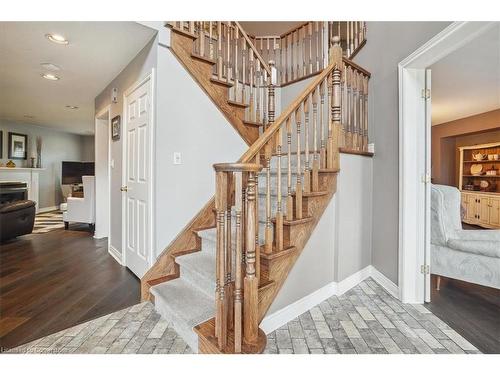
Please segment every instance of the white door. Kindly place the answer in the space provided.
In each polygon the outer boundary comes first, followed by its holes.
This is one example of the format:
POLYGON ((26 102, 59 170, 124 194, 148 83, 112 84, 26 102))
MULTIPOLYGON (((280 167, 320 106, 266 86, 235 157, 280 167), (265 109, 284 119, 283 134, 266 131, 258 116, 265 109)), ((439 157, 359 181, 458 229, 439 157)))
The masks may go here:
POLYGON ((424 93, 425 105, 425 157, 425 177, 424 181, 425 185, 425 239, 424 246, 425 250, 424 261, 424 286, 425 294, 424 298, 425 302, 430 302, 431 298, 431 235, 430 224, 431 218, 430 214, 431 202, 431 184, 430 180, 431 172, 431 93, 431 70, 426 68, 425 75, 425 89, 424 93))
POLYGON ((151 142, 150 137, 152 116, 151 111, 151 79, 147 79, 125 96, 124 104, 125 108, 124 141, 124 185, 122 189, 124 195, 123 226, 124 231, 125 265, 140 279, 150 267, 151 257, 151 224, 150 220, 151 200, 150 188, 151 182, 150 159, 151 142))

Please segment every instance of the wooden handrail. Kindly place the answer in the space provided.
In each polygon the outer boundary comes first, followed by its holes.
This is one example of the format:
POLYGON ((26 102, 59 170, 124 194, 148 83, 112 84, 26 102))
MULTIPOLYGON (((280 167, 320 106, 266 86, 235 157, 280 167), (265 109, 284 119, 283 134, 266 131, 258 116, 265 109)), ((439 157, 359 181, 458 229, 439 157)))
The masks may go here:
POLYGON ((346 57, 343 57, 343 63, 346 65, 348 65, 354 69, 360 72, 369 78, 371 77, 371 73, 354 62, 346 57))
POLYGON ((302 92, 280 115, 275 121, 252 145, 241 157, 238 162, 243 163, 249 163, 255 155, 269 142, 277 131, 285 122, 297 109, 300 105, 329 74, 330 74, 337 64, 332 63, 317 76, 302 92))
POLYGON ((271 75, 271 70, 269 66, 262 57, 260 53, 258 51, 255 46, 239 23, 240 22, 234 21, 234 23, 238 28, 244 38, 249 46, 254 51, 255 55, 269 75, 271 75))

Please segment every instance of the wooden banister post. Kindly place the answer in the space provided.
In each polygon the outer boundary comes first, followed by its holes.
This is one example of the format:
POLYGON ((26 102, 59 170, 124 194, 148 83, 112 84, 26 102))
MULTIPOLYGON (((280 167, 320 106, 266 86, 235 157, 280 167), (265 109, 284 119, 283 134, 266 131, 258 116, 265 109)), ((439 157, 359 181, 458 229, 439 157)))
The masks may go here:
MULTIPOLYGON (((265 253, 269 254, 272 252, 273 240, 273 232, 271 218, 271 184, 270 163, 273 148, 272 142, 269 142, 265 149, 266 167, 266 217, 265 240, 265 253)), ((271 74, 268 78, 268 122, 267 127, 271 126, 274 122, 275 116, 275 94, 276 74, 275 61, 269 61, 269 66, 271 70, 271 74)), ((279 165, 281 161, 281 156, 279 153, 278 158, 279 165)), ((281 182, 281 177, 278 172, 279 185, 281 182)))
POLYGON ((318 93, 319 87, 316 87, 312 95, 313 109, 313 151, 312 172, 311 179, 312 187, 312 191, 318 191, 319 187, 319 174, 318 176, 319 168, 319 159, 318 146, 317 148, 318 143, 317 130, 318 130, 317 121, 318 93))
POLYGON ((244 319, 244 338, 247 343, 253 343, 257 340, 258 332, 258 280, 256 276, 256 269, 255 264, 256 260, 255 243, 255 234, 258 223, 256 220, 256 210, 255 199, 256 193, 255 172, 248 172, 246 212, 246 273, 244 281, 244 309, 243 313, 244 319))
POLYGON ((296 180, 295 211, 295 215, 296 219, 302 219, 303 210, 302 205, 302 197, 303 193, 302 182, 301 157, 301 108, 301 104, 295 111, 295 118, 297 137, 297 151, 296 156, 297 160, 296 171, 296 180))
POLYGON ((242 303, 243 299, 242 278, 242 259, 243 255, 242 230, 243 195, 243 188, 242 172, 237 172, 235 175, 235 195, 236 233, 235 231, 236 239, 236 246, 235 253, 236 251, 235 264, 235 282, 234 305, 234 337, 235 353, 241 353, 242 335, 242 303))
POLYGON ((216 309, 215 326, 219 349, 224 349, 227 341, 227 311, 225 289, 226 272, 225 241, 225 218, 227 206, 227 192, 228 184, 226 172, 216 172, 216 193, 215 202, 217 215, 216 232, 216 309))
POLYGON ((340 45, 340 38, 336 36, 332 38, 332 44, 330 50, 330 64, 334 64, 335 67, 332 73, 331 84, 332 84, 331 93, 331 122, 329 125, 329 130, 327 148, 327 168, 334 169, 339 169, 339 149, 338 142, 341 129, 340 114, 341 105, 340 88, 341 74, 343 66, 342 53, 342 49, 340 45))

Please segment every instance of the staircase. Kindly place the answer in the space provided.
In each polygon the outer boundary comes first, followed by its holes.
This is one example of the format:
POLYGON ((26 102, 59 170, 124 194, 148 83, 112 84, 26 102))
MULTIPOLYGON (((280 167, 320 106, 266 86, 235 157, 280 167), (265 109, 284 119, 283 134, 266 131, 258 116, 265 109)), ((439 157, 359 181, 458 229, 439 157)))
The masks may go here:
POLYGON ((367 150, 367 101, 369 73, 343 56, 339 36, 334 37, 328 51, 328 65, 315 75, 313 80, 275 120, 274 93, 278 74, 274 63, 265 64, 250 39, 236 22, 170 22, 172 33, 172 50, 250 146, 238 163, 215 164, 216 194, 159 257, 156 263, 142 279, 142 298, 153 300, 156 308, 175 328, 195 352, 212 353, 261 353, 265 348, 266 336, 258 327, 304 247, 336 190, 336 181, 339 170, 339 148, 344 147, 359 153, 367 150), (246 53, 240 54, 238 46, 245 46, 246 53), (255 75, 256 65, 260 65, 259 74, 255 75), (224 42, 228 46, 225 50, 219 45, 224 42), (216 55, 213 46, 218 46, 216 55))

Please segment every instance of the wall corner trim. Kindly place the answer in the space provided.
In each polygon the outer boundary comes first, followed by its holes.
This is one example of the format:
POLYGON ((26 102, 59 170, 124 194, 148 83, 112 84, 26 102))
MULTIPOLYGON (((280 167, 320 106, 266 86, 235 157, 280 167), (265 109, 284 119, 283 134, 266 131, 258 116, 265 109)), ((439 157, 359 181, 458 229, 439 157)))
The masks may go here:
POLYGON ((114 247, 110 245, 109 244, 108 250, 109 254, 121 265, 124 266, 122 259, 122 254, 114 247))
POLYGON ((335 295, 339 296, 356 286, 367 278, 371 277, 379 284, 390 294, 399 300, 399 289, 396 285, 373 266, 370 265, 339 282, 332 282, 287 306, 265 317, 259 327, 267 334, 281 327, 325 300, 335 295))

